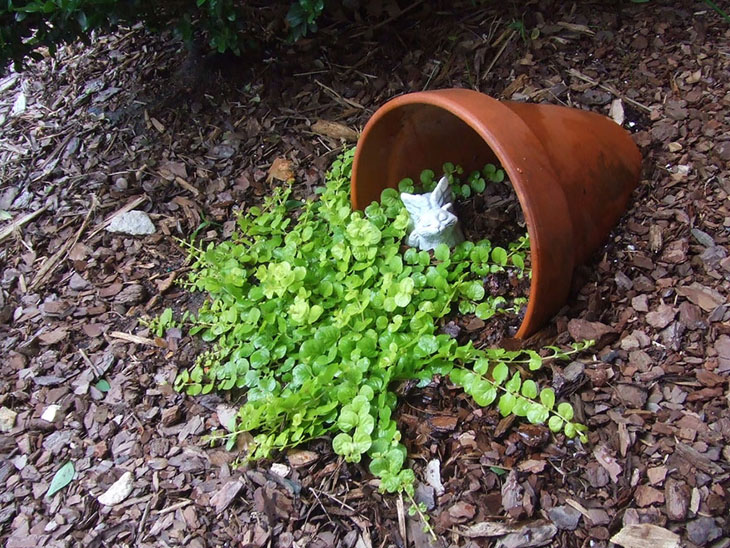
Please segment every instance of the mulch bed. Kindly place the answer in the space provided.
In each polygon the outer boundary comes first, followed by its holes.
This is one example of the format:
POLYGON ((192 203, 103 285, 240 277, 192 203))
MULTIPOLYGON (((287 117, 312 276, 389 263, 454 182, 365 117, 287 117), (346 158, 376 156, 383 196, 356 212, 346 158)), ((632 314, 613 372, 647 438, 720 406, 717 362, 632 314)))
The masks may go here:
POLYGON ((57 55, 0 80, 0 208, 15 220, 35 214, 0 240, 0 541, 6 546, 314 546, 604 546, 626 526, 643 524, 656 546, 672 546, 672 531, 682 546, 729 547, 730 417, 728 406, 730 335, 728 233, 730 229, 730 26, 702 2, 642 3, 572 2, 531 2, 523 20, 526 36, 511 21, 522 14, 473 3, 445 13, 419 1, 401 18, 387 12, 370 16, 386 22, 371 33, 363 22, 325 21, 322 32, 297 44, 246 56, 233 67, 191 58, 172 39, 129 29, 61 49, 57 55), (573 295, 559 315, 527 344, 535 346, 595 338, 599 345, 569 364, 552 364, 552 385, 590 428, 588 445, 551 435, 544 427, 503 420, 439 379, 423 390, 403 385, 399 420, 439 541, 429 540, 394 497, 382 496, 366 467, 339 461, 324 439, 269 462, 238 464, 245 438, 233 452, 209 446, 206 437, 236 406, 216 395, 191 398, 175 393, 170 384, 201 350, 201 343, 175 328, 159 338, 140 321, 172 306, 177 312, 198 307, 200 299, 175 285, 187 275, 186 255, 175 238, 217 241, 233 232, 236 211, 258 202, 292 168, 299 196, 310 196, 329 164, 383 102, 399 93, 452 86, 475 88, 496 97, 569 105, 624 118, 644 156, 644 173, 629 210, 590 264, 576 271, 573 295), (106 233, 105 220, 130 203, 150 214, 158 232, 145 238, 106 233), (132 495, 116 506, 102 506, 96 499, 127 470, 135 474, 132 495), (74 463, 75 479, 52 497, 44 497, 55 473, 66 460, 74 463), (437 459, 441 484, 426 481, 426 464, 437 459))

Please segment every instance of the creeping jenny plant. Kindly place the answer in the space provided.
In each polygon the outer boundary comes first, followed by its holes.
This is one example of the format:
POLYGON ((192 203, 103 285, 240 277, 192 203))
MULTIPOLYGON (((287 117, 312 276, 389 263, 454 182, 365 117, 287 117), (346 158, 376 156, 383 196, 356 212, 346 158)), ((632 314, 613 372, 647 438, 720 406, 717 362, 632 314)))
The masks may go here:
MULTIPOLYGON (((370 471, 380 478, 382 491, 413 493, 414 473, 406 464, 407 453, 393 415, 398 400, 393 389, 399 381, 417 379, 424 385, 440 374, 465 390, 481 407, 496 403, 502 416, 514 414, 534 423, 547 423, 552 431, 584 437, 585 426, 574 423, 571 404, 557 403, 554 391, 522 376, 515 366, 522 363, 522 370, 537 371, 547 359, 564 358, 587 347, 580 343, 567 352, 552 347, 540 353, 530 350, 478 349, 439 332, 445 318, 457 310, 487 318, 509 305, 486 294, 481 278, 487 273, 513 268, 524 274, 525 237, 507 248, 492 247, 488 241, 462 243, 452 250, 442 244, 432 253, 403 246, 409 218, 395 189, 383 191, 381 202, 369 205, 364 212, 350 210, 349 187, 353 150, 336 159, 316 200, 303 202, 292 200, 290 187, 278 187, 261 207, 252 207, 238 219, 238 232, 228 241, 202 249, 189 245, 195 265, 188 286, 211 295, 193 322, 191 332, 214 344, 211 350, 201 355, 193 368, 178 375, 175 387, 192 395, 230 389, 246 396, 228 445, 233 446, 237 433, 254 433, 250 458, 260 458, 313 439, 329 435, 334 451, 350 463, 367 456, 370 471)), ((494 177, 493 165, 485 174, 494 177)))

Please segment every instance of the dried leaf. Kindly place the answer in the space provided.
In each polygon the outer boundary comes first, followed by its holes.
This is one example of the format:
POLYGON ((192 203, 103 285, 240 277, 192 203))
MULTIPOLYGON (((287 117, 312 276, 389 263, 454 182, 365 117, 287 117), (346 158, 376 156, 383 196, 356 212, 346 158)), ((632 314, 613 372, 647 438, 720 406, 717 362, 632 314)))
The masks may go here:
POLYGON ((618 533, 611 538, 611 542, 619 545, 625 548, 680 548, 680 537, 674 533, 664 528, 650 524, 635 524, 626 526, 618 533))
POLYGON ((313 124, 311 128, 313 132, 323 136, 335 139, 342 140, 349 142, 355 142, 358 138, 358 134, 356 131, 345 125, 340 123, 323 120, 319 120, 313 124))
POLYGON ((282 157, 278 157, 273 162, 268 172, 267 182, 271 183, 273 180, 286 181, 294 178, 294 174, 292 162, 282 157))

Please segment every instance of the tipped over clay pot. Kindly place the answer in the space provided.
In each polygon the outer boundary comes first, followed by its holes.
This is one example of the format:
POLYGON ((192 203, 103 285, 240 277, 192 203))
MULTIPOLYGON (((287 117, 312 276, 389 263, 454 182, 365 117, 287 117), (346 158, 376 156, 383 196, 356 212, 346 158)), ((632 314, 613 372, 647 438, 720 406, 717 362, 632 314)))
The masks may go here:
POLYGON ((567 299, 575 267, 585 261, 602 244, 625 209, 632 191, 638 185, 641 167, 641 156, 630 135, 612 120, 601 115, 566 107, 498 101, 481 93, 463 88, 407 94, 390 101, 376 111, 365 127, 358 143, 352 171, 352 205, 359 210, 379 199, 383 189, 396 186, 403 177, 415 177, 425 168, 440 166, 447 161, 463 166, 467 173, 489 162, 499 162, 512 183, 524 213, 531 244, 532 276, 527 312, 516 336, 522 339, 535 332, 561 308, 567 299))

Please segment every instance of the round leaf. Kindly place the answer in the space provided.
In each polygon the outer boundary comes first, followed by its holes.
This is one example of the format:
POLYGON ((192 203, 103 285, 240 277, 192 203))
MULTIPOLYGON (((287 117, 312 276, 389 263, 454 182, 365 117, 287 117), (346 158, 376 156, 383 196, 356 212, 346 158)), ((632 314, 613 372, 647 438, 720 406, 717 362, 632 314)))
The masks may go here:
POLYGON ((561 431, 563 426, 563 420, 559 417, 553 414, 548 421, 548 427, 552 432, 557 433, 561 431))
POLYGON ((540 393, 540 401, 547 409, 552 410, 554 406, 555 402, 555 391, 551 388, 544 388, 540 393))
POLYGON ((536 384, 533 380, 529 379, 524 381, 522 385, 521 392, 523 396, 527 398, 532 399, 536 398, 538 393, 538 389, 536 384))
POLYGON ((574 413, 572 406, 568 402, 563 402, 558 405, 557 412, 564 420, 569 421, 573 419, 574 413))
POLYGON ((505 381, 509 374, 508 366, 504 362, 499 362, 494 368, 492 372, 492 377, 495 383, 501 385, 505 381))

